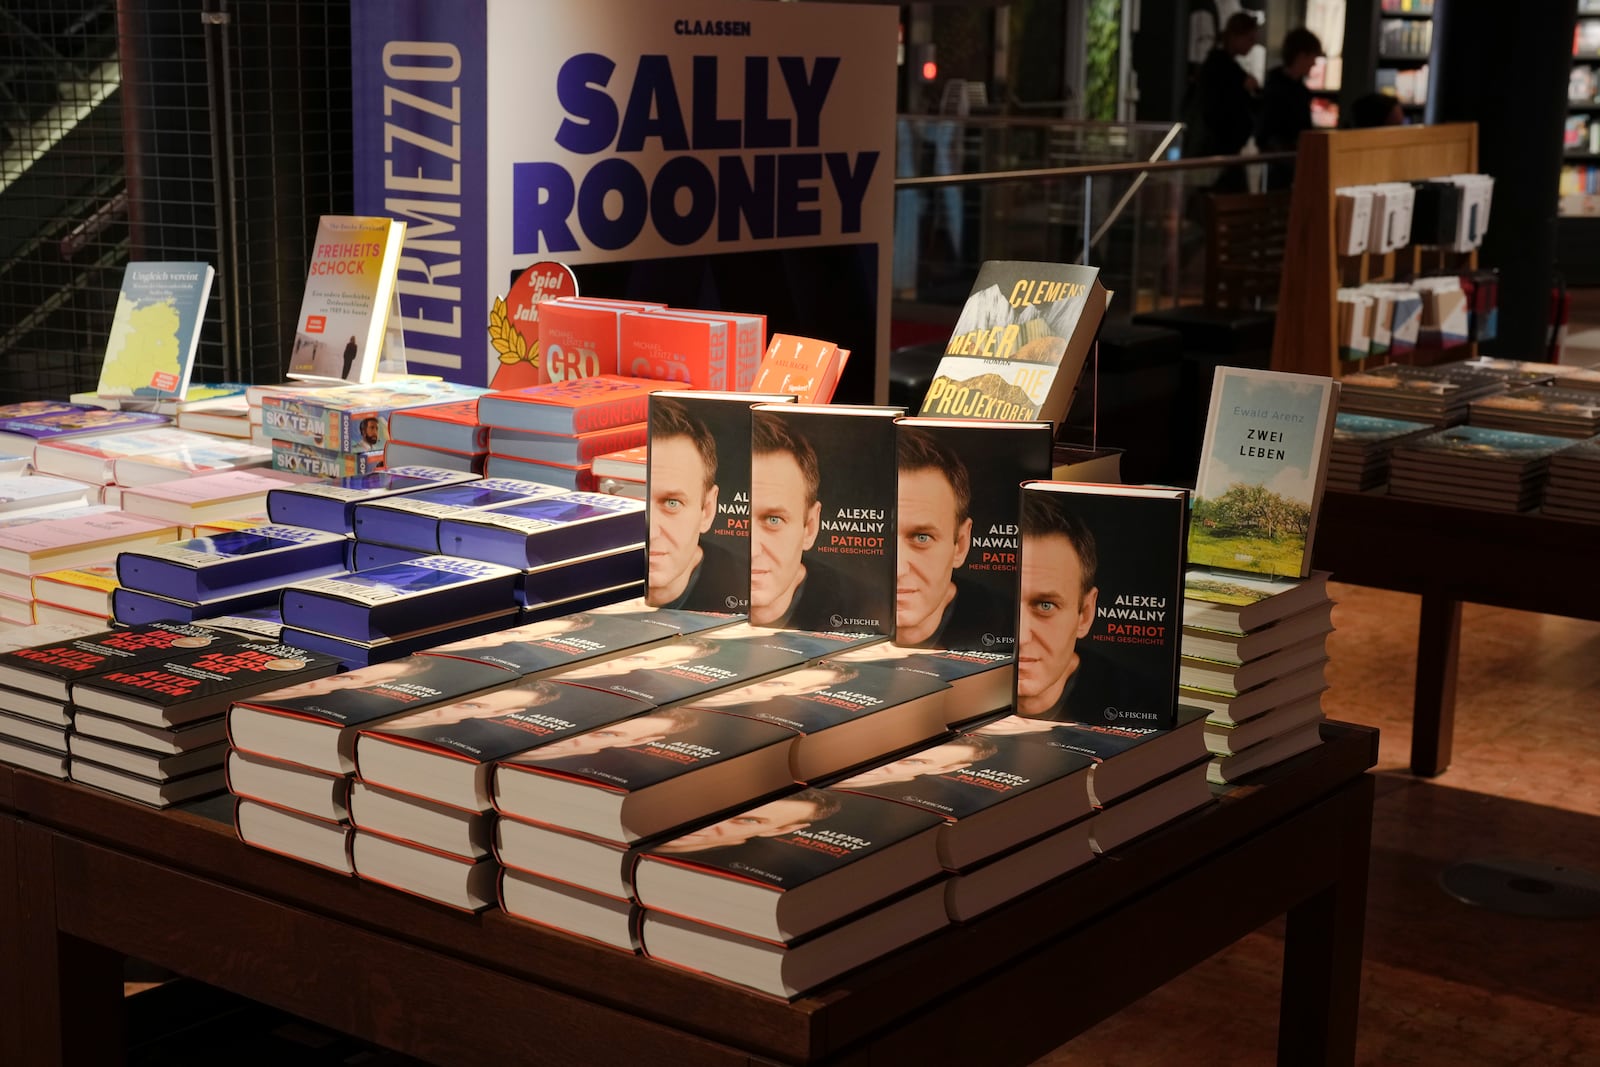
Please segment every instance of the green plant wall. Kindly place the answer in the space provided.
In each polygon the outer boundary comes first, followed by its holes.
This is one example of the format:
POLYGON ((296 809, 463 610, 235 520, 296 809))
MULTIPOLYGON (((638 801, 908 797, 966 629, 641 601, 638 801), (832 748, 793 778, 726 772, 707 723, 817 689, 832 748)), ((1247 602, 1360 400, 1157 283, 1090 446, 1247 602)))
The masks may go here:
POLYGON ((1116 117, 1121 29, 1121 0, 1089 0, 1085 57, 1085 86, 1084 119, 1112 122, 1116 117))

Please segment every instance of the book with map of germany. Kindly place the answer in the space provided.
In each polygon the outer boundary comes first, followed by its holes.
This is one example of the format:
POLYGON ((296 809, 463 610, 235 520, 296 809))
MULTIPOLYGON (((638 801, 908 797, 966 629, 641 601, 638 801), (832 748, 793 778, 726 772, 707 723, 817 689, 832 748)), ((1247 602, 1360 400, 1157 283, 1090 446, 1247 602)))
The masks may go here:
POLYGON ((133 262, 126 266, 99 378, 99 396, 182 400, 187 392, 214 275, 211 265, 198 262, 133 262))
POLYGON ((1099 268, 1060 264, 992 260, 982 265, 919 413, 923 416, 941 418, 976 418, 1012 421, 1045 420, 1057 426, 1069 409, 1076 384, 1096 338, 1110 298, 1099 279, 1099 268))

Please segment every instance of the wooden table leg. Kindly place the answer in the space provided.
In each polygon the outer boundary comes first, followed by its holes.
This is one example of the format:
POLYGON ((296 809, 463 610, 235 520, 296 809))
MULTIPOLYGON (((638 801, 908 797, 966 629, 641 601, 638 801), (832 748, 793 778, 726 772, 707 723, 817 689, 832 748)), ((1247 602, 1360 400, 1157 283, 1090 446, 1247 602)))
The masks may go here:
POLYGON ((1375 780, 1369 774, 1340 797, 1355 810, 1339 824, 1345 829, 1327 846, 1339 850, 1337 881, 1288 911, 1284 948, 1283 978, 1279 1028, 1278 1061, 1282 1066, 1321 1065, 1347 1067, 1355 1062, 1375 780))
POLYGON ((20 1024, 22 1008, 24 969, 21 951, 22 912, 20 882, 18 876, 18 839, 21 823, 14 817, 0 817, 0 1063, 13 1064, 22 1063, 20 1024))
MULTIPOLYGON (((0 939, 0 952, 16 950, 21 961, 15 969, 15 990, 0 985, 16 999, 0 1005, 7 1010, 15 1003, 13 1035, 17 1056, 4 1062, 44 1066, 115 1065, 124 1061, 122 956, 110 950, 60 933, 56 921, 54 891, 53 834, 35 825, 14 822, 15 854, 14 944, 0 939)), ((0 928, 8 924, 4 898, 0 898, 0 928)))
POLYGON ((1411 754, 1411 773, 1432 778, 1442 773, 1451 762, 1462 607, 1461 601, 1436 593, 1427 593, 1421 597, 1411 754))

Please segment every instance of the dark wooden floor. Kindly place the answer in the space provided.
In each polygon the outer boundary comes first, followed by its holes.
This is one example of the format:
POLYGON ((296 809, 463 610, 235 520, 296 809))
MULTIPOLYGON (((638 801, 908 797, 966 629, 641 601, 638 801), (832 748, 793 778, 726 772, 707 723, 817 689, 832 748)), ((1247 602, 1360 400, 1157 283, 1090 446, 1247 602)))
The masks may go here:
MULTIPOLYGON (((1518 858, 1552 861, 1600 873, 1600 624, 1467 605, 1465 610, 1454 765, 1439 779, 1418 781, 1406 773, 1418 598, 1335 584, 1337 633, 1330 639, 1330 689, 1323 702, 1330 717, 1379 726, 1383 732, 1367 930, 1359 1063, 1376 1067, 1600 1065, 1600 921, 1552 921, 1501 915, 1459 903, 1438 888, 1444 868, 1467 859, 1518 858)), ((1040 1062, 1054 1067, 1269 1063, 1273 1060, 1281 930, 1269 926, 1040 1062)), ((1083 976, 1064 975, 1059 996, 1115 960, 1086 961, 1083 976)), ((1538 566, 1507 548, 1507 556, 1485 566, 1538 566)), ((1593 573, 1574 577, 1600 591, 1593 573)), ((1204 921, 1205 900, 1194 901, 1197 921, 1204 921)))

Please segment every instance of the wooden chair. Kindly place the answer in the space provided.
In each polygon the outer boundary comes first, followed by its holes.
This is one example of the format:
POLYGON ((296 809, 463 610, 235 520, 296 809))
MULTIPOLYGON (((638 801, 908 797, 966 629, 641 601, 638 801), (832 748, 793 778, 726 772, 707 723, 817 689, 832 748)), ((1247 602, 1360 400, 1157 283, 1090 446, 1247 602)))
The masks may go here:
POLYGON ((1255 310, 1276 303, 1283 266, 1289 219, 1290 192, 1280 191, 1257 194, 1213 194, 1207 198, 1205 211, 1206 251, 1203 290, 1205 307, 1235 310, 1255 310))

